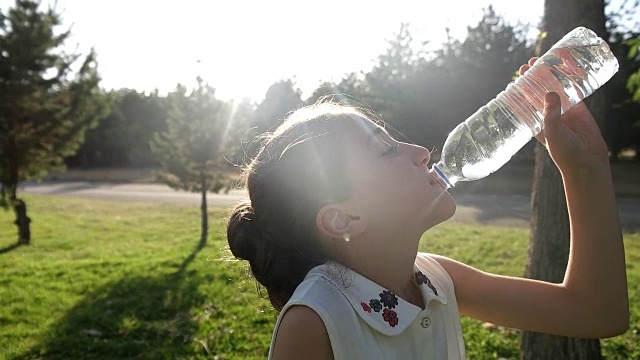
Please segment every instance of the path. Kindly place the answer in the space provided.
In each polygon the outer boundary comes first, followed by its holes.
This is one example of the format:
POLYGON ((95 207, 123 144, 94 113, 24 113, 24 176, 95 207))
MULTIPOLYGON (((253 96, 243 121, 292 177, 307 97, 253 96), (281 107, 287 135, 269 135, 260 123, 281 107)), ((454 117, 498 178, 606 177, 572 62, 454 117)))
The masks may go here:
MULTIPOLYGON (((121 201, 135 201, 169 203, 191 205, 200 205, 200 194, 180 191, 175 191, 164 185, 154 184, 125 184, 82 182, 47 182, 45 183, 25 183, 21 186, 21 190, 30 194, 53 195, 74 197, 107 199, 121 201)), ((530 201, 528 196, 518 195, 496 195, 458 194, 454 194, 458 208, 452 220, 465 223, 476 223, 501 226, 529 227, 530 201)), ((629 231, 640 231, 640 198, 620 198, 618 204, 622 223, 624 228, 629 231)), ((227 194, 221 194, 209 193, 208 198, 209 207, 227 208, 232 206, 246 197, 246 192, 242 190, 235 190, 227 194)))

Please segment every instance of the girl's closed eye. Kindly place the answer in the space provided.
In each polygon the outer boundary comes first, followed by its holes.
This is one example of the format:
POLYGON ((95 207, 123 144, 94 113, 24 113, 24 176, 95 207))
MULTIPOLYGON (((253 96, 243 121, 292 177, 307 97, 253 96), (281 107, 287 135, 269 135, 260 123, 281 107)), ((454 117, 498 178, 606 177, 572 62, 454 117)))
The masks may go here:
POLYGON ((390 155, 397 153, 398 150, 400 145, 398 144, 394 144, 396 145, 391 145, 391 147, 383 153, 383 156, 390 155))

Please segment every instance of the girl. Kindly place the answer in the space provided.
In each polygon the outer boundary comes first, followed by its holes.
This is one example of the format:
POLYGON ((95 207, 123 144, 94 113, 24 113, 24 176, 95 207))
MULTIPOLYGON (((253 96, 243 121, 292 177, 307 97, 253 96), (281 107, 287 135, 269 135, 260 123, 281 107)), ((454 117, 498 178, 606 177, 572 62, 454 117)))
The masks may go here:
MULTIPOLYGON (((610 173, 607 147, 592 116, 582 102, 560 116, 559 96, 550 92, 545 99, 545 130, 538 136, 562 173, 571 223, 571 251, 565 278, 561 284, 489 274, 443 256, 416 252, 423 232, 453 216, 456 205, 446 189, 428 172, 429 152, 425 148, 395 140, 365 112, 333 104, 321 104, 296 111, 268 137, 246 172, 250 201, 236 206, 226 229, 230 248, 235 257, 247 260, 256 279, 266 287, 272 305, 281 311, 274 330, 269 356, 273 359, 333 359, 413 358, 464 359, 464 347, 459 318, 461 313, 491 323, 527 330, 583 338, 604 338, 624 333, 628 327, 628 309, 623 245, 610 173)), ((519 68, 522 75, 536 58, 519 68)))

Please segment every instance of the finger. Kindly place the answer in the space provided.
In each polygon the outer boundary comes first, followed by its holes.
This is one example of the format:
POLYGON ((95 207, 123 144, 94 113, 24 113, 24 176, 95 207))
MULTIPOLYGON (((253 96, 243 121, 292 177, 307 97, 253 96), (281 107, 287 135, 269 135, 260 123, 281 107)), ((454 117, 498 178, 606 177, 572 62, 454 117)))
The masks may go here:
POLYGON ((546 139, 550 139, 553 141, 554 136, 558 133, 558 128, 562 125, 561 120, 561 106, 559 94, 552 92, 545 94, 543 114, 544 116, 544 128, 543 132, 546 139))
POLYGON ((528 65, 533 66, 534 64, 538 59, 538 57, 534 57, 530 58, 530 59, 528 63, 528 65))
POLYGON ((521 76, 531 67, 528 65, 522 65, 519 69, 519 75, 521 76))

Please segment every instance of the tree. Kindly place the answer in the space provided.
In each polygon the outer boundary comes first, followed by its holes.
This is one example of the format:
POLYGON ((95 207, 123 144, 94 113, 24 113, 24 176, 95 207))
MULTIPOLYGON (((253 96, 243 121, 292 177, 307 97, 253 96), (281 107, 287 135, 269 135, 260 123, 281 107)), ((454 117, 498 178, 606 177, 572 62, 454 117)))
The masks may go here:
MULTIPOLYGON (((379 56, 373 69, 364 75, 364 79, 358 83, 358 95, 380 113, 388 124, 402 134, 409 134, 411 141, 430 148, 435 148, 443 144, 447 135, 453 128, 504 89, 513 76, 515 70, 533 54, 532 48, 526 41, 526 29, 508 24, 489 7, 476 25, 468 28, 468 36, 462 41, 449 38, 441 50, 430 52, 425 51, 425 43, 414 41, 407 24, 401 24, 400 29, 388 42, 387 50, 379 56)), ((434 159, 439 155, 436 151, 434 159)))
MULTIPOLYGON (((607 10, 607 27, 610 33, 609 44, 619 63, 619 69, 615 76, 605 85, 611 99, 610 120, 605 123, 604 134, 612 155, 611 160, 617 161, 621 152, 626 148, 634 148, 640 151, 640 101, 634 101, 633 97, 634 93, 633 84, 636 80, 640 86, 640 75, 633 75, 640 72, 640 55, 634 49, 636 44, 640 43, 640 0, 623 0, 621 1, 605 1, 607 10)), ((640 100, 640 91, 638 91, 636 100, 640 100)), ((640 160, 640 156, 636 156, 636 160, 640 160)))
POLYGON ((101 167, 126 167, 159 166, 149 147, 152 134, 166 130, 167 104, 166 98, 158 95, 157 91, 147 94, 128 89, 122 89, 109 94, 113 99, 112 111, 109 115, 100 120, 100 124, 95 128, 88 131, 86 135, 86 140, 74 156, 66 159, 66 164, 70 167, 92 168, 101 167))
MULTIPOLYGON (((540 143, 536 145, 534 180, 532 194, 531 235, 526 277, 558 283, 563 282, 569 254, 569 221, 564 190, 561 176, 546 150, 540 143)), ((539 56, 545 52, 559 39, 578 25, 583 25, 593 30, 604 39, 608 38, 605 27, 604 0, 545 0, 543 30, 538 51, 539 56)), ((521 359, 601 359, 599 340, 577 339, 523 331, 521 346, 521 359)), ((595 118, 602 121, 606 113, 606 100, 604 90, 600 89, 586 101, 595 118)))
POLYGON ((334 101, 346 106, 363 107, 368 107, 368 95, 362 87, 363 83, 362 79, 364 74, 362 73, 353 72, 351 73, 345 74, 339 83, 334 83, 326 81, 321 83, 308 98, 304 101, 305 105, 311 105, 316 103, 321 99, 329 98, 334 101))
POLYGON ((163 167, 163 172, 159 173, 158 179, 175 189, 201 193, 201 236, 200 243, 202 247, 206 242, 208 231, 207 200, 207 191, 218 192, 224 185, 224 175, 221 171, 223 143, 226 125, 230 115, 229 106, 222 101, 215 98, 215 89, 206 84, 202 79, 198 77, 198 87, 188 94, 184 86, 179 85, 175 91, 167 96, 170 106, 167 121, 167 131, 156 133, 150 143, 151 150, 163 167))
POLYGON ((253 124, 256 128, 257 133, 261 134, 267 131, 272 131, 279 122, 284 119, 287 114, 303 106, 303 102, 301 98, 301 90, 295 87, 295 83, 291 79, 278 81, 271 85, 267 91, 264 100, 259 103, 255 110, 253 124))
MULTIPOLYGON (((640 102, 640 70, 638 70, 629 77, 628 80, 627 86, 633 97, 633 100, 640 102)), ((631 59, 636 59, 640 58, 640 51, 639 53, 640 45, 640 34, 636 34, 636 37, 628 41, 629 49, 629 53, 628 57, 631 59)))
MULTIPOLYGON (((229 105, 231 109, 228 123, 226 126, 225 144, 222 155, 228 165, 232 166, 239 169, 248 162, 247 145, 251 140, 249 135, 253 133, 251 128, 253 119, 254 121, 255 103, 249 98, 245 98, 239 101, 235 100, 230 101, 229 105)), ((236 185, 229 185, 225 190, 229 190, 236 185)))
POLYGON ((19 0, 6 12, 0 11, 0 182, 11 206, 15 212, 20 244, 29 244, 31 236, 26 203, 17 197, 17 186, 20 181, 40 178, 53 169, 63 167, 63 158, 72 155, 82 143, 86 130, 94 126, 98 120, 107 110, 107 103, 98 86, 99 80, 95 54, 92 50, 83 60, 77 71, 72 70, 81 54, 66 54, 60 48, 70 35, 70 30, 58 34, 57 29, 61 22, 59 16, 54 9, 41 10, 38 1, 19 0))
MULTIPOLYGON (((640 69, 638 69, 629 77, 627 86, 635 102, 634 112, 635 120, 633 124, 635 128, 635 133, 634 131, 635 138, 631 140, 636 148, 636 160, 640 160, 640 155, 638 150, 640 150, 640 131, 637 129, 640 128, 640 118, 638 114, 640 114, 640 90, 640 69)), ((640 34, 636 34, 635 38, 629 41, 629 58, 634 59, 638 62, 640 62, 640 34)))
POLYGON ((484 10, 483 17, 475 27, 468 27, 468 33, 465 39, 460 45, 459 57, 463 62, 458 66, 467 68, 458 70, 472 73, 475 81, 468 83, 463 81, 464 87, 471 87, 467 92, 484 94, 487 99, 481 102, 484 104, 493 98, 494 93, 487 93, 486 88, 504 90, 505 85, 513 78, 515 71, 521 64, 526 63, 533 54, 533 48, 526 39, 527 27, 518 27, 508 24, 503 18, 496 14, 492 6, 484 10))
MULTIPOLYGON (((635 39, 640 39, 640 33, 622 33, 616 32, 611 35, 609 44, 619 63, 619 69, 615 76, 605 85, 611 100, 611 108, 609 114, 609 120, 605 124, 605 139, 609 145, 613 161, 617 161, 620 153, 626 148, 633 148, 640 149, 640 90, 638 94, 638 99, 634 102, 632 85, 636 76, 640 81, 640 54, 633 53, 633 43, 635 39)), ((635 160, 640 160, 637 156, 635 160)))
POLYGON ((251 127, 249 137, 253 137, 255 140, 250 142, 246 150, 249 157, 253 157, 257 153, 258 147, 257 138, 266 132, 273 131, 280 122, 285 118, 287 114, 303 106, 304 104, 301 98, 301 90, 296 88, 293 80, 288 79, 286 80, 280 80, 271 85, 268 89, 263 100, 256 106, 251 122, 251 127))

